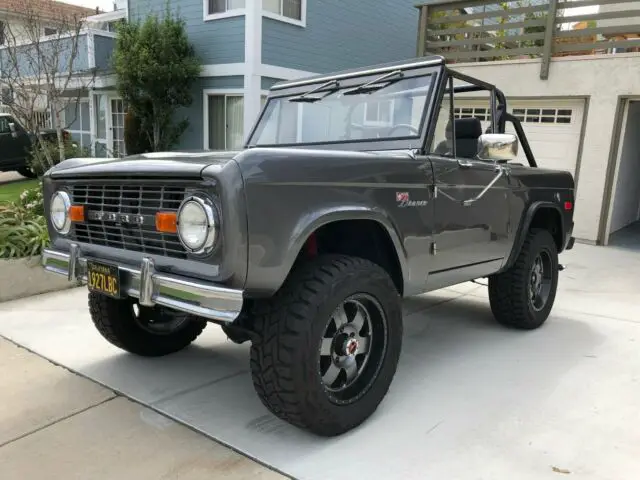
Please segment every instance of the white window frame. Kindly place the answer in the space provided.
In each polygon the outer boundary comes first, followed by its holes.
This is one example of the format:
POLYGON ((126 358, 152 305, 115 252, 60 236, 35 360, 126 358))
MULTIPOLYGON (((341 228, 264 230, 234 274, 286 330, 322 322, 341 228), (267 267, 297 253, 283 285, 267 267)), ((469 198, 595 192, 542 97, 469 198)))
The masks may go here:
MULTIPOLYGON (((203 150, 209 150, 209 110, 208 97, 211 96, 239 97, 243 97, 243 106, 246 107, 246 97, 244 89, 223 89, 218 88, 214 89, 203 89, 203 150)), ((246 139, 248 132, 243 132, 243 137, 246 139)), ((226 144, 226 134, 225 137, 225 150, 227 149, 226 144)), ((226 107, 226 99, 225 101, 225 109, 226 107)))
POLYGON ((364 104, 363 115, 363 126, 377 126, 381 127, 392 126, 394 123, 394 99, 386 100, 379 100, 377 99, 369 101, 364 104), (367 120, 367 116, 369 104, 378 103, 378 119, 374 121, 370 120, 367 120), (384 103, 388 103, 389 112, 389 122, 380 120, 380 106, 384 103))
POLYGON ((246 15, 246 2, 251 2, 256 0, 245 0, 245 8, 228 9, 224 12, 210 14, 208 10, 209 4, 209 0, 203 0, 203 19, 205 22, 208 21, 217 20, 227 18, 242 16, 246 15))
MULTIPOLYGON (((307 5, 307 0, 301 0, 301 20, 291 18, 283 15, 274 13, 263 9, 262 14, 264 17, 269 18, 286 23, 302 27, 306 27, 307 5)), ((282 10, 282 0, 280 0, 281 4, 281 12, 282 10)))

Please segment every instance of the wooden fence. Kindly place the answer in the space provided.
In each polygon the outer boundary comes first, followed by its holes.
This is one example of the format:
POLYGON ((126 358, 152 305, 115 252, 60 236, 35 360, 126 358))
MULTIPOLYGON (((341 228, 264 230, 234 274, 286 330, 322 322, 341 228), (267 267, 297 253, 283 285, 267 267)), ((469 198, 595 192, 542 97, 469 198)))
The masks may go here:
POLYGON ((592 55, 636 51, 640 51, 640 0, 525 0, 502 2, 487 0, 460 1, 419 4, 418 56, 434 54, 443 56, 451 63, 492 61, 519 58, 541 58, 540 78, 548 79, 550 58, 569 55, 592 55))

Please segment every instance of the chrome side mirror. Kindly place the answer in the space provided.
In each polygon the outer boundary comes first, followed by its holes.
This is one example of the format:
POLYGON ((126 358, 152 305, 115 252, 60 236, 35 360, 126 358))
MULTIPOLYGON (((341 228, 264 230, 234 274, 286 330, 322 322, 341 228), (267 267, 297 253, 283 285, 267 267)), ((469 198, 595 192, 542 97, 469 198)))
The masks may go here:
POLYGON ((478 158, 482 160, 507 161, 516 159, 518 151, 518 140, 516 135, 510 134, 503 134, 489 133, 480 135, 478 142, 478 158))
POLYGON ((12 137, 15 138, 18 136, 18 132, 17 134, 15 123, 11 122, 9 123, 9 127, 12 137))

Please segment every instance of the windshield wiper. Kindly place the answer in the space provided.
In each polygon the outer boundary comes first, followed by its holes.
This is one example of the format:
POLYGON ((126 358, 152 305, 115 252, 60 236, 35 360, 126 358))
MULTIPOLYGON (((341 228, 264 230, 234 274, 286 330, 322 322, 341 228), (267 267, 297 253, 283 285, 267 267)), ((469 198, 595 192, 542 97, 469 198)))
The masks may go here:
POLYGON ((342 95, 354 95, 363 93, 367 93, 379 90, 386 87, 392 82, 378 83, 390 78, 397 76, 404 77, 404 73, 400 70, 395 71, 391 72, 364 84, 344 91, 342 95))
POLYGON ((313 89, 298 96, 292 97, 288 100, 291 102, 303 102, 312 103, 318 101, 334 92, 339 89, 339 82, 336 80, 331 80, 313 89), (326 88, 333 85, 336 86, 324 95, 320 97, 314 96, 310 96, 311 94, 326 88))

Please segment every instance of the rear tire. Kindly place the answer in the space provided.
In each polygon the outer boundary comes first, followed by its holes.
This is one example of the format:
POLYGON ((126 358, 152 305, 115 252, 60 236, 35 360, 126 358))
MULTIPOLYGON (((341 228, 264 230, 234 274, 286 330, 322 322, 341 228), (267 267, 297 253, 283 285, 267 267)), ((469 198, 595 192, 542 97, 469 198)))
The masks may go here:
POLYGON ((540 327, 547 319, 553 306, 556 294, 559 273, 557 246, 551 234, 545 230, 532 230, 528 234, 520 252, 514 264, 505 272, 489 277, 489 296, 491 308, 494 316, 498 322, 506 326, 529 330, 540 327))
POLYGON ((254 387, 263 404, 276 416, 296 426, 322 436, 336 436, 353 429, 372 415, 387 393, 397 368, 402 342, 402 312, 400 296, 390 277, 381 267, 367 260, 340 255, 325 255, 301 265, 294 270, 278 293, 269 301, 257 303, 253 316, 257 338, 251 346, 251 368, 254 387))
POLYGON ((151 357, 163 356, 183 349, 193 342, 205 328, 207 322, 191 315, 171 311, 162 307, 140 307, 133 298, 115 299, 90 291, 88 301, 91 316, 94 324, 99 333, 108 341, 115 346, 130 353, 142 356, 151 357))

